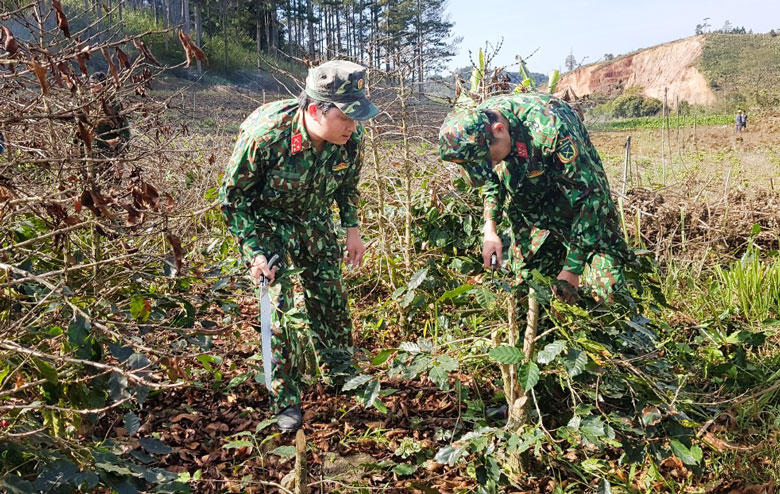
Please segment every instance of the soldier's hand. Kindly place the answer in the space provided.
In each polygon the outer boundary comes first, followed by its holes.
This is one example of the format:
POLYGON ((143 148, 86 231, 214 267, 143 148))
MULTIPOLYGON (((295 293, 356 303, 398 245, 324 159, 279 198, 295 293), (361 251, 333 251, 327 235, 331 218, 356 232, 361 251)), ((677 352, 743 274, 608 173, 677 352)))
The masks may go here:
POLYGON ((580 277, 578 275, 563 269, 557 277, 558 283, 553 286, 553 291, 556 297, 563 302, 570 304, 576 303, 579 298, 578 292, 580 277))
POLYGON ((482 252, 485 269, 491 269, 491 258, 494 252, 496 255, 496 261, 499 268, 502 264, 502 253, 503 245, 499 236, 494 232, 486 232, 484 235, 482 252))
POLYGON ((359 230, 356 226, 352 228, 347 228, 346 248, 347 254, 347 265, 354 267, 358 267, 361 265, 363 256, 366 248, 360 236, 359 230))
POLYGON ((258 255, 253 258, 250 267, 250 274, 252 279, 256 282, 260 281, 261 276, 263 276, 267 279, 269 284, 273 282, 274 280, 277 267, 275 266, 271 269, 269 269, 266 257, 263 255, 258 255))

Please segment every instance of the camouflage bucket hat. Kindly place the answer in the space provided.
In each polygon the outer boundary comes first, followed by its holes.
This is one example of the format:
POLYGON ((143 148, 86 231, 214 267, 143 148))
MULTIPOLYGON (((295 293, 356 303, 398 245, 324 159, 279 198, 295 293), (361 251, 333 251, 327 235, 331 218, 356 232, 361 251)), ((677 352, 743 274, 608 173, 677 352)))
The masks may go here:
POLYGON ((493 174, 486 126, 490 124, 486 114, 476 109, 456 109, 449 114, 441 127, 439 137, 440 155, 443 160, 452 162, 460 165, 465 178, 474 186, 482 186, 493 174))
POLYGON ((355 120, 366 120, 375 116, 380 111, 365 96, 364 88, 365 84, 365 68, 355 63, 343 60, 334 60, 309 69, 305 91, 310 97, 316 100, 334 103, 345 115, 355 120))

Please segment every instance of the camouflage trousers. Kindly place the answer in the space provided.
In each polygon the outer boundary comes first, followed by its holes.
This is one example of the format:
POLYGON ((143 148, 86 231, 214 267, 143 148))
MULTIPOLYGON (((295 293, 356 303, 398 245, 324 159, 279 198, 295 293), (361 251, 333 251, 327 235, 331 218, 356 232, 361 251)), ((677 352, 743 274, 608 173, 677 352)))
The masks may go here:
POLYGON ((267 259, 276 254, 280 255, 275 281, 268 289, 272 304, 272 344, 273 358, 272 401, 275 411, 300 403, 303 376, 307 362, 306 357, 313 354, 317 362, 323 362, 332 369, 351 365, 352 326, 341 268, 342 251, 330 218, 324 221, 312 221, 308 223, 270 220, 269 234, 262 237, 267 259), (300 279, 305 313, 298 309, 296 302, 296 285, 292 279, 297 275, 300 279))
MULTIPOLYGON (((510 249, 509 264, 519 283, 517 288, 521 292, 527 291, 527 286, 523 281, 530 278, 533 270, 539 271, 543 275, 555 279, 564 267, 568 250, 562 243, 548 237, 550 231, 533 228, 527 238, 519 239, 513 234, 510 249)), ((609 300, 614 290, 625 282, 622 266, 622 260, 611 254, 603 252, 595 254, 590 263, 586 268, 581 278, 584 286, 597 300, 609 300)))

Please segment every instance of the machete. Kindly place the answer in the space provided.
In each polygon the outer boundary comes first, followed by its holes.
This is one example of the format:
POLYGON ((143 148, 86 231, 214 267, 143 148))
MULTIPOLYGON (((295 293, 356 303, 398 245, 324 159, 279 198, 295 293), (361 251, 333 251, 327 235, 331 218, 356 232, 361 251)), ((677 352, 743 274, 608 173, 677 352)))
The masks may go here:
MULTIPOLYGON (((270 393, 273 374, 271 339, 272 335, 271 326, 271 306, 270 297, 268 291, 268 281, 265 276, 261 275, 259 279, 261 290, 260 310, 261 314, 261 338, 263 366, 266 388, 270 393)), ((276 253, 268 262, 268 267, 270 270, 280 257, 276 253)))

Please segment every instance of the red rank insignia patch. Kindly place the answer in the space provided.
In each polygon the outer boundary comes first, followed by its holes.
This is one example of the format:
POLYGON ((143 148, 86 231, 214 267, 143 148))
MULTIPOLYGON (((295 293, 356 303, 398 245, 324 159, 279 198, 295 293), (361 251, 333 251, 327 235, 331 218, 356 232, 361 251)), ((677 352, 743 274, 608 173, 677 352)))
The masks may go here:
POLYGON ((522 158, 527 158, 529 157, 527 147, 525 143, 520 142, 516 142, 516 147, 517 155, 522 158))
POLYGON ((302 137, 301 133, 297 133, 292 136, 291 141, 291 153, 294 154, 302 150, 302 137))

